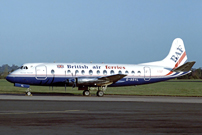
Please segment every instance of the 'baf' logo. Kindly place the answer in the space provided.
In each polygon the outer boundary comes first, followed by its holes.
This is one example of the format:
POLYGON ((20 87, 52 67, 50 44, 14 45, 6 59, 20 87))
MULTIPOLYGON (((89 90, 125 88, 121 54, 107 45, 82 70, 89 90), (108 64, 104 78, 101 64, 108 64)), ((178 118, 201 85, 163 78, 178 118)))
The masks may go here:
POLYGON ((184 51, 182 49, 180 44, 175 53, 175 55, 172 55, 171 60, 174 60, 172 61, 177 62, 180 57, 184 51))

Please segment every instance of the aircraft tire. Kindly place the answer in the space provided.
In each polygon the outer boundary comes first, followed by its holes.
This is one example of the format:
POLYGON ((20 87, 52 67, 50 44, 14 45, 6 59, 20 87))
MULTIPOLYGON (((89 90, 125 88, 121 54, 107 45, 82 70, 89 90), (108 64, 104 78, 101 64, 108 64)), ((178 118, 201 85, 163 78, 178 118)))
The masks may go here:
POLYGON ((27 92, 26 93, 27 96, 32 96, 31 92, 29 91, 27 92))
POLYGON ((84 90, 83 92, 83 96, 90 96, 90 91, 88 90, 84 90))
POLYGON ((97 96, 99 97, 103 97, 104 96, 104 92, 100 90, 97 91, 97 96))

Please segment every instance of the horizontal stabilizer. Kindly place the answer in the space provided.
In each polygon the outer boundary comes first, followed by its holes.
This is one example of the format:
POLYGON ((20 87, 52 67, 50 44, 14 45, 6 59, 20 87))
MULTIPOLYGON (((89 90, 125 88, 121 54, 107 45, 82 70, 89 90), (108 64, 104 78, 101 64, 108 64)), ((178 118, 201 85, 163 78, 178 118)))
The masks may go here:
POLYGON ((176 68, 171 71, 175 72, 186 72, 190 71, 193 66, 196 62, 194 61, 190 62, 187 62, 179 67, 176 68))

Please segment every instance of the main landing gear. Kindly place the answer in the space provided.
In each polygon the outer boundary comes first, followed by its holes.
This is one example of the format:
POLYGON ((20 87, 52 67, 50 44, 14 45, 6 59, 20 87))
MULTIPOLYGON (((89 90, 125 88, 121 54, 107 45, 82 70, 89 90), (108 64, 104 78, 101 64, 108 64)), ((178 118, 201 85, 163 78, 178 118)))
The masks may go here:
POLYGON ((105 90, 106 92, 107 86, 103 86, 101 87, 89 87, 85 90, 83 92, 83 96, 90 96, 90 91, 92 90, 96 90, 97 92, 96 91, 96 96, 101 97, 105 96, 104 95, 105 90))
POLYGON ((102 90, 98 90, 96 94, 98 97, 103 97, 104 96, 104 92, 102 90))
MULTIPOLYGON (((104 96, 104 92, 102 90, 98 90, 96 94, 98 97, 103 97, 104 96)), ((83 96, 90 96, 90 91, 88 90, 84 90, 83 92, 83 96)))
POLYGON ((83 92, 83 96, 90 96, 90 91, 88 90, 84 90, 83 92))

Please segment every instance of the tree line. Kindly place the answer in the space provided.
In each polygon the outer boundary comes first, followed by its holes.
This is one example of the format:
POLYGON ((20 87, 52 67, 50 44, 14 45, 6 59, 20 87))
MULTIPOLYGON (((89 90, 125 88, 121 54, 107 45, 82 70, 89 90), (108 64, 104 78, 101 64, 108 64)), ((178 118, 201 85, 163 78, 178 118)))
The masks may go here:
POLYGON ((0 67, 0 79, 5 79, 7 75, 11 72, 12 72, 20 67, 18 66, 13 64, 12 66, 7 65, 9 64, 5 64, 1 66, 0 67))
POLYGON ((188 74, 177 78, 178 79, 202 79, 202 68, 197 68, 199 69, 192 68, 192 72, 188 74))
MULTIPOLYGON (((0 79, 5 79, 7 75, 11 72, 12 72, 20 67, 18 66, 13 64, 12 66, 7 65, 9 64, 5 64, 1 66, 0 67, 0 79)), ((181 77, 176 78, 178 79, 202 79, 202 68, 198 68, 198 69, 193 68, 191 73, 188 74, 181 77)))

